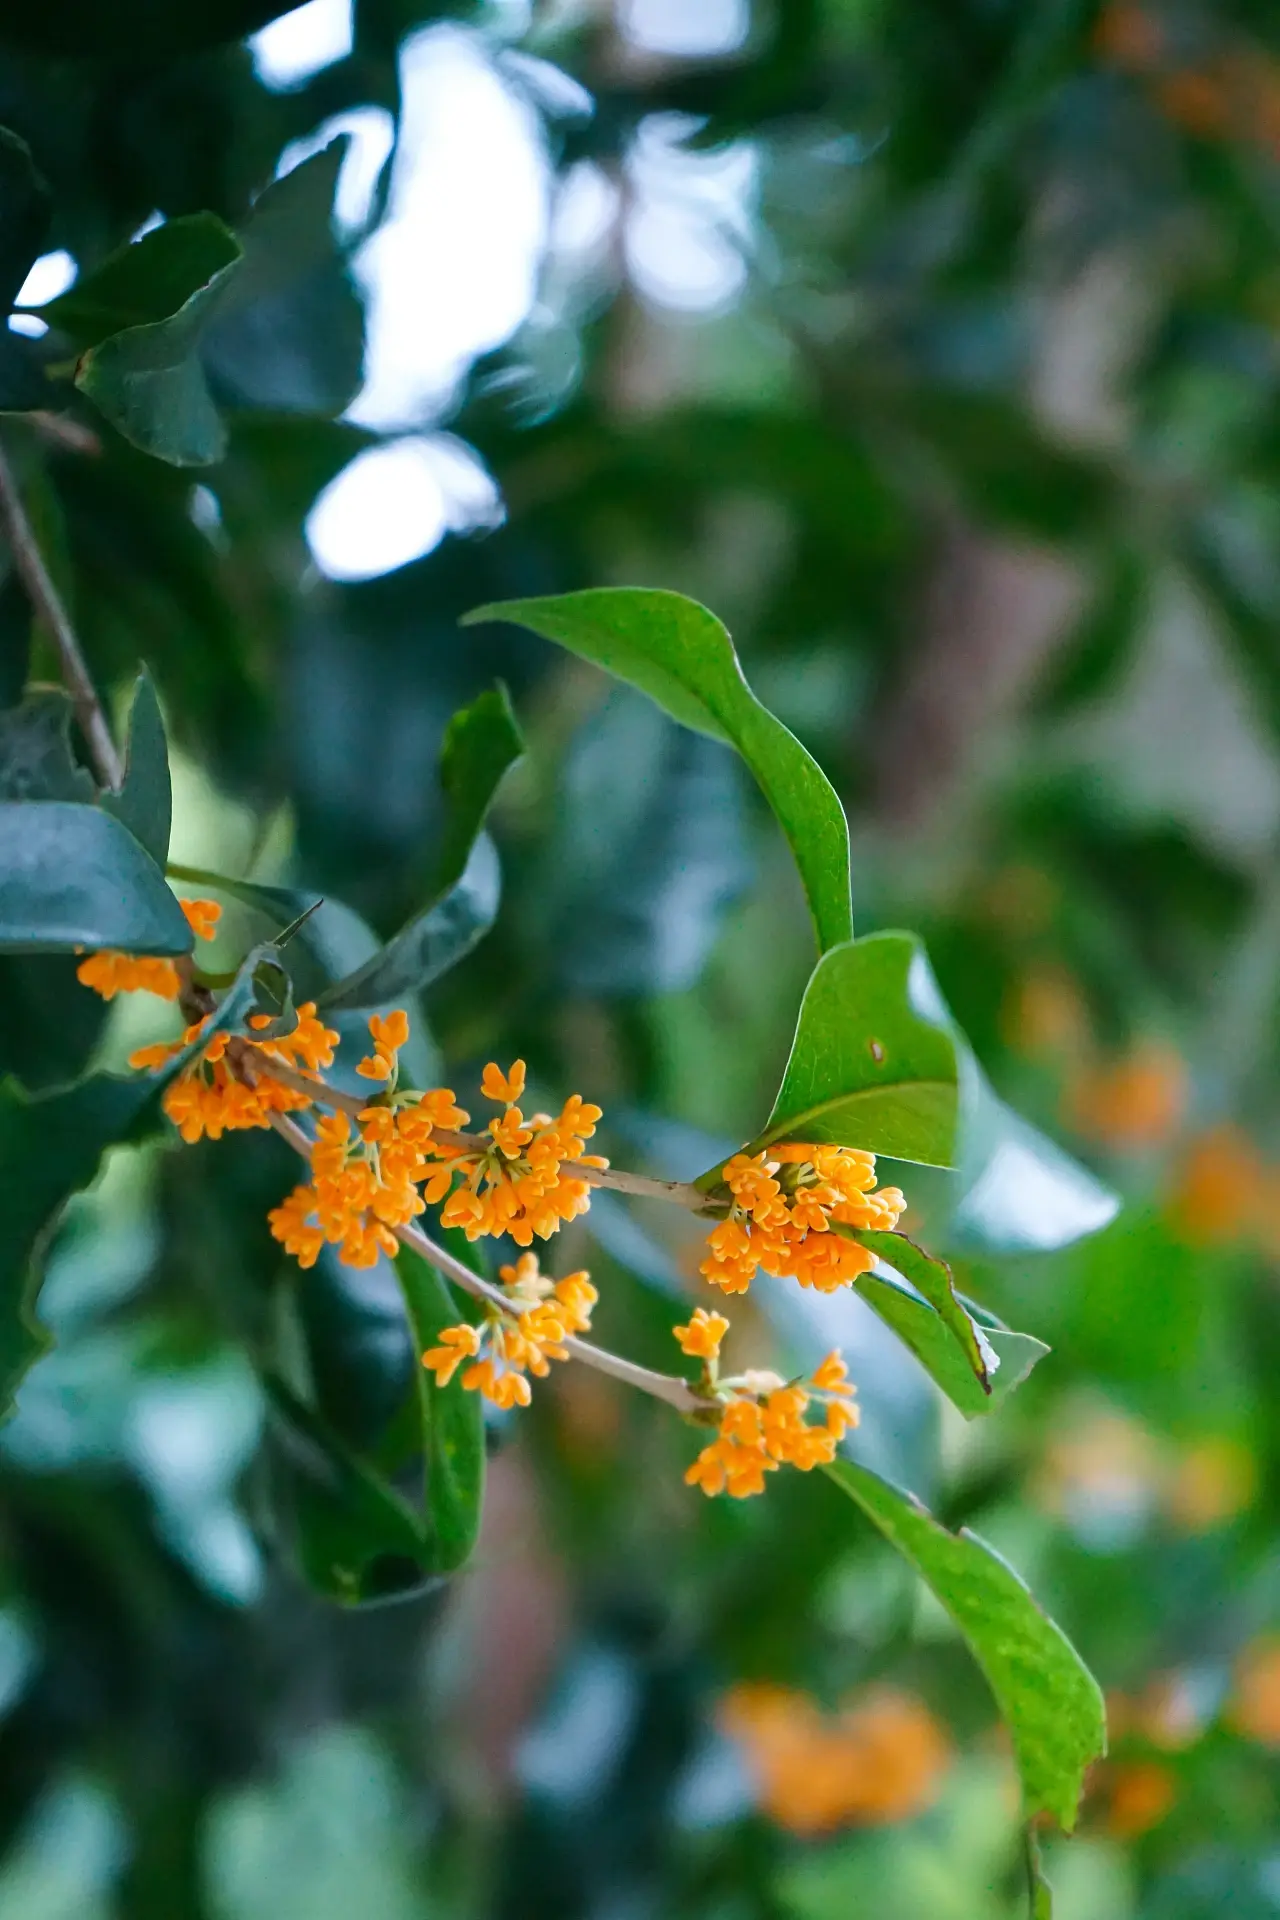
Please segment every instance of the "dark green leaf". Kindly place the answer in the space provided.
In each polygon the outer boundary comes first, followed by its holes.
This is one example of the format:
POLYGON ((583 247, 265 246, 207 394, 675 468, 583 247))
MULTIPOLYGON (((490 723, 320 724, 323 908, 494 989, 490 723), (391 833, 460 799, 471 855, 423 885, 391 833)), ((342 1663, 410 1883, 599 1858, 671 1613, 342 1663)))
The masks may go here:
MULTIPOLYGON (((405 1246, 395 1261, 415 1344, 414 1358, 421 1417, 421 1442, 425 1475, 424 1510, 432 1545, 431 1570, 445 1572, 458 1568, 469 1558, 478 1533, 483 1500, 485 1457, 481 1396, 463 1389, 457 1374, 446 1387, 437 1386, 434 1375, 421 1365, 421 1354, 435 1344, 443 1327, 457 1325, 462 1317, 446 1283, 436 1270, 405 1246)), ((466 1242, 462 1257, 471 1262, 475 1252, 466 1242)))
POLYGON ((27 143, 7 128, 0 126, 0 323, 7 316, 35 258, 41 253, 48 230, 51 207, 49 188, 37 170, 27 143))
POLYGON ((64 1086, 83 1073, 98 1042, 110 1009, 98 994, 86 990, 76 976, 80 961, 74 954, 0 954, 0 1081, 11 1074, 29 1092, 64 1086))
POLYGON ((47 377, 41 357, 33 342, 6 329, 0 315, 0 413, 21 413, 50 408, 58 404, 56 391, 47 377))
POLYGON ((226 447, 226 430, 212 399, 198 353, 201 333, 226 292, 239 262, 235 260, 214 273, 170 318, 112 334, 81 356, 75 382, 126 439, 155 457, 177 466, 208 465, 220 459, 226 447))
MULTIPOLYGON (((958 1097, 957 1051, 920 945, 912 936, 887 931, 830 950, 819 962, 807 986, 783 1083, 766 1126, 746 1150, 756 1151, 773 1141, 833 1142, 905 1160, 946 1166, 954 1159, 958 1097)), ((698 1184, 712 1186, 716 1169, 698 1184)))
POLYGON ((913 1496, 843 1458, 824 1470, 862 1509, 891 1544, 909 1560, 960 1629, 987 1678, 1013 1739, 1027 1818, 1046 1812, 1068 1830, 1074 1826, 1085 1770, 1106 1747, 1105 1715, 1100 1689, 1061 1630, 1040 1609, 1021 1580, 994 1551, 967 1530, 954 1535, 934 1520, 913 1496))
POLYGON ((109 948, 140 954, 180 954, 192 950, 192 933, 159 868, 122 824, 98 807, 58 801, 0 802, 0 951, 39 952, 109 948))
POLYGON ((850 1234, 854 1238, 908 1281, 929 1304, 955 1343, 980 1389, 990 1393, 988 1355, 973 1321, 955 1295, 950 1267, 899 1232, 867 1231, 850 1234))
MULTIPOLYGON (((33 1098, 12 1082, 0 1083, 0 1286, 12 1309, 0 1316, 0 1412, 5 1412, 25 1371, 48 1345, 48 1336, 34 1316, 44 1254, 66 1201, 94 1180, 104 1154, 111 1146, 143 1140, 162 1126, 161 1099, 165 1090, 207 1043, 208 1033, 157 1071, 122 1077, 100 1073, 64 1090, 33 1098)), ((213 1030, 242 1031, 255 1002, 252 973, 267 951, 262 948, 249 956, 214 1017, 213 1030)))
POLYGON ((172 797, 167 744, 162 714, 151 678, 144 670, 136 682, 129 720, 124 784, 119 794, 103 793, 101 803, 132 832, 136 839, 162 868, 167 858, 171 825, 172 797))
POLYGON ((0 712, 21 702, 29 675, 32 633, 31 605, 23 583, 11 566, 0 580, 0 712))
POLYGON ((350 1605, 398 1596, 422 1587, 428 1546, 423 1528, 406 1504, 329 1425, 274 1374, 263 1380, 276 1421, 276 1435, 289 1483, 293 1544, 302 1573, 316 1591, 341 1604, 350 1605))
POLYGON ((726 629, 706 608, 679 594, 658 590, 615 588, 489 605, 467 615, 464 624, 502 618, 524 626, 596 663, 646 693, 686 726, 733 744, 746 760, 790 843, 805 889, 821 952, 850 940, 853 931, 847 823, 838 797, 818 765, 788 730, 750 691, 726 629))
POLYGON ((447 811, 432 888, 439 896, 460 880, 504 774, 524 753, 524 742, 505 687, 499 684, 453 715, 444 733, 440 761, 440 781, 447 800, 447 811))
POLYGON ((241 259, 241 249, 235 235, 214 214, 203 212, 169 220, 121 248, 38 311, 47 323, 69 337, 80 350, 97 345, 108 336, 171 319, 193 297, 241 259))
POLYGON ((338 176, 350 142, 344 135, 264 189, 241 233, 243 268, 203 340, 202 360, 216 387, 234 404, 268 407, 277 412, 336 415, 347 407, 361 387, 364 350, 363 308, 332 231, 332 208, 338 176))
POLYGON ((6 9, 0 19, 0 41, 35 52, 73 58, 134 56, 143 48, 150 59, 203 49, 242 38, 293 7, 278 0, 187 0, 179 6, 172 0, 116 0, 107 8, 98 0, 42 0, 42 4, 6 9))
POLYGON ((981 1417, 993 1411, 1010 1391, 1020 1383, 1049 1348, 1034 1337, 977 1321, 976 1334, 985 1352, 990 1388, 985 1390, 955 1338, 933 1307, 915 1292, 883 1274, 873 1273, 859 1277, 857 1291, 916 1357, 940 1389, 967 1418, 981 1417))
POLYGON ((74 708, 68 695, 55 688, 38 688, 31 691, 20 705, 0 711, 0 801, 53 800, 92 803, 97 794, 90 772, 76 764, 69 741, 74 708))

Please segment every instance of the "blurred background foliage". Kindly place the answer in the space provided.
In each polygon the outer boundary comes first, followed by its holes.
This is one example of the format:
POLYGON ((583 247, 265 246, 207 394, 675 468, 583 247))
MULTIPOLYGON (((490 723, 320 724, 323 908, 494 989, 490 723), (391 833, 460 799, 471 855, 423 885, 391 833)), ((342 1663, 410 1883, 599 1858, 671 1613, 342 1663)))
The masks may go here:
MULTIPOLYGON (((0 348, 40 354, 42 308, 148 222, 211 210, 242 235, 246 264, 197 344, 226 451, 198 472, 149 460, 85 405, 4 428, 99 682, 120 702, 145 658, 176 742, 174 859, 337 892, 388 933, 419 898, 439 826, 435 755, 448 714, 499 675, 512 687, 532 748, 497 809, 505 894, 497 930, 427 998, 432 1041, 459 1087, 494 1055, 604 1104, 620 1158, 685 1175, 755 1129, 777 1082, 811 950, 786 851, 732 755, 514 628, 456 626, 479 601, 625 581, 693 592, 729 621, 754 686, 823 762, 851 812, 858 927, 914 926, 996 1086, 1124 1191, 1120 1219, 1068 1253, 958 1258, 963 1286, 1054 1349, 994 1421, 967 1428, 856 1301, 840 1306, 872 1462, 1010 1554, 1109 1690, 1114 1751, 1093 1777, 1080 1837, 1048 1852, 1065 1920, 1260 1920, 1280 1913, 1280 1102, 1280 644, 1280 253, 1280 41, 1273 9, 1247 0, 527 0, 317 0, 275 21, 269 0, 46 0, 0 17, 0 121, 27 140, 52 191, 52 226, 0 348), (250 213, 269 181, 328 152, 250 213)), ((315 1365, 356 1314, 376 1378, 413 1362, 394 1300, 321 1265, 303 1305, 261 1222, 290 1176, 274 1140, 119 1152, 62 1228, 41 1305, 58 1345, 31 1373, 0 1443, 0 1915, 17 1920, 316 1920, 446 1915, 452 1920, 836 1920, 861 1911, 997 1920, 1025 1911, 1011 1770, 986 1693, 947 1624, 829 1486, 796 1477, 731 1510, 681 1487, 683 1435, 597 1376, 566 1368, 494 1442, 484 1537, 464 1576, 394 1605, 345 1614, 308 1595, 263 1519, 262 1393, 238 1343, 272 1314, 305 1312, 315 1365)), ((658 1359, 699 1257, 695 1240, 601 1195, 573 1245, 601 1282, 605 1343, 658 1359)), ((0 1066, 34 1085, 127 1053, 145 1016, 92 1003, 67 966, 0 961, 0 1066)), ((0 585, 1 697, 56 669, 14 579, 0 585)), ((917 1229, 944 1232, 941 1186, 905 1180, 917 1229)), ((832 1322, 753 1332, 762 1354, 832 1334, 832 1322)))

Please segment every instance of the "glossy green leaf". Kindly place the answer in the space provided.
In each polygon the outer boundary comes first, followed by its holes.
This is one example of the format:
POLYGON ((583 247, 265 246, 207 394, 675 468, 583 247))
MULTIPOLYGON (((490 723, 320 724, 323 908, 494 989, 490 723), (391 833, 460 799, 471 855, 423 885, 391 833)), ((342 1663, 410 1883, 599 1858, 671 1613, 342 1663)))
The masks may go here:
POLYGON ((0 711, 0 801, 53 800, 92 803, 97 795, 93 778, 74 758, 69 738, 74 709, 68 695, 59 689, 41 687, 31 691, 19 705, 0 711))
POLYGON ((989 1355, 972 1319, 956 1296, 950 1269, 944 1261, 926 1251, 901 1232, 867 1231, 851 1233, 852 1237, 908 1281, 928 1303, 951 1338, 979 1387, 985 1393, 990 1392, 989 1355))
POLYGON ((816 762, 787 729, 750 691, 727 630, 707 609, 675 592, 615 587, 490 605, 467 615, 464 624, 500 619, 520 624, 590 660, 645 692, 685 725, 733 744, 750 767, 792 848, 805 890, 821 952, 851 940, 853 930, 847 821, 838 797, 816 762))
POLYGON ((234 405, 270 407, 275 412, 327 415, 341 414, 358 393, 363 376, 364 320, 362 305, 333 232, 332 210, 338 177, 349 145, 349 136, 341 136, 263 190, 239 234, 244 263, 202 342, 202 361, 217 390, 234 405))
POLYGON ((39 310, 41 317, 81 349, 94 347, 110 335, 158 323, 175 316, 193 296, 241 259, 241 248, 235 235, 212 213, 202 212, 170 219, 117 250, 39 310))
POLYGON ((453 715, 445 731, 440 758, 440 781, 447 800, 447 810, 434 877, 434 889, 441 894, 460 880, 503 777, 524 752, 524 741, 505 686, 499 684, 453 715))
POLYGON ((125 438, 154 457, 179 466, 204 466, 220 459, 226 447, 226 428, 213 401, 198 351, 202 333, 226 292, 239 264, 237 256, 210 275, 170 317, 110 334, 80 356, 75 382, 125 438))
POLYGON ((338 1604, 353 1605, 398 1597, 423 1587, 423 1563, 428 1550, 424 1528, 405 1501, 278 1376, 270 1373, 264 1381, 275 1422, 279 1461, 287 1473, 290 1515, 288 1526, 299 1567, 312 1588, 338 1604))
POLYGON ((1116 1217, 1121 1202, 1114 1192, 997 1097, 974 1060, 967 1052, 962 1062, 961 1151, 954 1185, 957 1197, 948 1227, 949 1241, 957 1247, 992 1253, 1052 1252, 1100 1230, 1116 1217))
MULTIPOLYGON (((906 934, 885 932, 833 949, 821 958, 807 986, 784 1079, 767 1124, 746 1150, 752 1152, 781 1139, 846 1145, 908 1161, 947 1166, 954 1161, 958 1102, 958 1054, 918 941, 906 934)), ((712 1170, 698 1183, 709 1189, 719 1170, 712 1170)))
POLYGON ((423 989, 463 958, 493 925, 500 898, 500 872, 495 849, 481 828, 505 771, 519 756, 524 746, 504 689, 484 694, 453 718, 446 733, 440 767, 449 807, 437 867, 437 891, 425 909, 413 918, 372 958, 319 997, 326 1013, 363 1010, 396 1003, 423 989))
MULTIPOLYGON (((73 1086, 34 1099, 11 1081, 0 1084, 0 1287, 9 1306, 0 1315, 0 1414, 6 1411, 25 1371, 49 1344, 48 1334, 35 1317, 35 1303, 42 1275, 42 1259, 67 1200, 94 1180, 103 1156, 111 1146, 142 1140, 162 1127, 161 1099, 165 1090, 207 1043, 208 1034, 154 1072, 128 1075, 95 1074, 73 1086)), ((255 1003, 253 971, 269 950, 257 949, 247 959, 214 1016, 214 1030, 242 1031, 255 1003)))
POLYGON ((854 1462, 842 1458, 824 1470, 855 1501, 886 1539, 910 1562, 957 1625, 985 1675, 1012 1736, 1027 1818, 1046 1812, 1068 1830, 1074 1825, 1086 1769, 1106 1748, 1105 1710, 1098 1686, 1061 1630, 1043 1613, 1022 1581, 995 1552, 968 1530, 952 1535, 913 1498, 854 1462))
MULTIPOLYGON (((442 1329, 464 1318, 444 1279, 414 1252, 403 1246, 395 1262, 414 1338, 416 1386, 420 1407, 426 1525, 431 1539, 431 1570, 449 1572, 461 1566, 472 1552, 478 1533, 482 1509, 485 1469, 483 1413, 480 1395, 463 1389, 458 1375, 445 1387, 437 1385, 434 1375, 421 1365, 421 1355, 436 1342, 442 1329)), ((469 1246, 463 1257, 471 1260, 474 1251, 469 1246)))
POLYGON ((100 803, 127 827, 161 868, 167 859, 171 827, 172 795, 167 742, 162 714, 151 678, 144 670, 136 681, 128 726, 124 783, 119 794, 103 793, 100 803))
POLYGON ((1040 1340, 973 1317, 974 1332, 984 1357, 989 1389, 984 1387, 953 1334, 936 1311, 918 1292, 879 1272, 862 1275, 856 1283, 857 1292, 918 1359, 938 1387, 968 1419, 990 1414, 1050 1349, 1040 1340))
POLYGON ((0 19, 0 42, 35 52, 76 59, 107 56, 132 57, 143 47, 150 59, 199 50, 242 38, 291 8, 279 0, 187 0, 179 6, 172 0, 116 0, 107 8, 98 0, 42 0, 42 4, 5 9, 0 19))
POLYGON ((109 948, 140 954, 180 954, 192 950, 192 933, 160 870, 122 823, 98 807, 61 801, 0 802, 0 951, 41 952, 109 948))

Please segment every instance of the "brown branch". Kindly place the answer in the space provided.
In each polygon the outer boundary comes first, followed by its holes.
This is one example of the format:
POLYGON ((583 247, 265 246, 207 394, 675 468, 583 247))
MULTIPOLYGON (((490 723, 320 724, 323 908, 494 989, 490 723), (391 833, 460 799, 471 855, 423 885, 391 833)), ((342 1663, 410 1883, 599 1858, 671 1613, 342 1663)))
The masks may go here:
POLYGON ((36 612, 48 630, 59 656, 61 671, 101 787, 118 792, 123 782, 123 766, 64 604, 46 566, 7 455, 0 446, 0 520, 8 540, 15 567, 36 612))
MULTIPOLYGON (((562 1343, 574 1358, 671 1405, 684 1415, 703 1412, 715 1404, 689 1386, 683 1379, 653 1371, 575 1337, 567 1337, 562 1343)), ((402 1244, 411 1249, 465 1292, 510 1316, 513 1306, 502 1291, 473 1272, 465 1263, 430 1239, 419 1227, 410 1223, 394 1229, 402 1244)), ((288 1116, 273 1113, 270 1117, 272 1128, 299 1154, 309 1159, 312 1143, 303 1129, 288 1116)))

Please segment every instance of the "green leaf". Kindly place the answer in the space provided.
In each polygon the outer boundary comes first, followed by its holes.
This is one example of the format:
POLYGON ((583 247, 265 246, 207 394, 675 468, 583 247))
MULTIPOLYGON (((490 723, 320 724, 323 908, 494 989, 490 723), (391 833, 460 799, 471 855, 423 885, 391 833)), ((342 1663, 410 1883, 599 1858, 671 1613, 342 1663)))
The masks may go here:
POLYGON ((499 684, 453 715, 445 731, 440 756, 440 781, 447 800, 447 811, 433 883, 439 895, 460 880, 503 776, 524 753, 524 741, 505 686, 499 684))
POLYGON ((975 1317, 975 1332, 984 1351, 990 1389, 985 1390, 954 1336, 931 1305, 913 1290, 880 1273, 860 1275, 855 1289, 920 1362, 936 1384, 966 1418, 981 1417, 993 1411, 1049 1349, 1039 1340, 975 1317))
POLYGON ((167 858, 171 828, 172 796, 165 728, 154 686, 148 674, 143 670, 136 683, 129 717, 124 784, 119 794, 103 793, 100 803, 121 821, 162 869, 167 858))
POLYGON ((159 868, 122 824, 99 807, 59 801, 0 802, 0 951, 39 952, 110 948, 138 954, 174 955, 192 951, 192 933, 159 868))
POLYGON ((449 806, 436 871, 436 893, 425 909, 414 917, 373 957, 320 996, 319 1005, 328 1013, 358 1011, 400 1002, 424 988, 463 958, 494 923, 500 898, 500 873, 495 849, 480 829, 502 778, 523 750, 523 742, 504 688, 484 694, 452 718, 444 739, 440 771, 449 806))
POLYGON ((915 1499, 854 1462, 842 1458, 824 1470, 857 1503, 887 1540, 911 1563, 958 1626, 985 1675, 1012 1736, 1027 1818, 1046 1812, 1068 1830, 1074 1825, 1086 1768, 1107 1746, 1101 1691, 1067 1638, 1038 1606, 1023 1582, 992 1549, 970 1532, 949 1533, 915 1499))
POLYGON ((80 356, 75 382, 125 438, 152 456, 178 466, 208 465, 220 459, 226 447, 226 429, 213 401, 198 353, 202 333, 225 295, 240 262, 238 244, 232 258, 209 275, 170 317, 110 334, 80 356))
POLYGON ((312 1409, 276 1375, 268 1373, 263 1381, 275 1419, 279 1453, 288 1475, 293 1544, 302 1573, 313 1589, 339 1604, 352 1605, 396 1597, 423 1587, 423 1564, 428 1548, 424 1529, 405 1501, 312 1409))
MULTIPOLYGON (((479 1394, 463 1390, 458 1374, 443 1388, 421 1363, 421 1355, 438 1341, 440 1332, 463 1317, 445 1281, 431 1265, 403 1246, 395 1262, 413 1334, 424 1472, 424 1513, 432 1543, 431 1570, 445 1572, 459 1568, 469 1557, 478 1535, 483 1499, 485 1464, 483 1413, 479 1394)), ((471 1264, 475 1251, 465 1242, 464 1258, 471 1264)))
POLYGON ((7 128, 0 125, 0 319, 8 315, 31 266, 43 247, 50 222, 51 200, 49 188, 36 167, 28 143, 7 128))
MULTIPOLYGON (((162 1126, 161 1099, 165 1090, 208 1042, 208 1033, 155 1072, 120 1076, 97 1073, 69 1088, 33 1098, 11 1081, 0 1084, 0 1287, 13 1312, 0 1315, 0 1417, 7 1413, 15 1389, 31 1363, 49 1346, 49 1335, 36 1319, 34 1309, 42 1275, 43 1258, 66 1201, 94 1180, 103 1155, 110 1146, 141 1141, 162 1126)), ((214 1017, 213 1030, 242 1031, 255 1003, 253 972, 270 950, 262 948, 249 955, 214 1017)))
POLYGON ((202 357, 207 372, 232 404, 266 407, 278 412, 331 416, 343 412, 359 391, 364 371, 364 310, 333 233, 332 210, 338 178, 351 138, 343 135, 261 191, 239 236, 244 253, 242 269, 203 340, 202 357))
POLYGON ((1120 1197, 998 1098, 968 1051, 962 1058, 961 1149, 955 1184, 958 1197, 948 1225, 948 1240, 957 1247, 991 1253, 1046 1252, 1058 1250, 1105 1227, 1119 1212, 1120 1197))
POLYGON ((17 706, 0 711, 0 801, 53 800, 92 803, 97 795, 92 776, 75 762, 69 738, 74 708, 69 696, 57 688, 36 688, 17 706))
POLYGON ((928 1303, 955 1344, 984 1395, 990 1392, 989 1357, 973 1321, 955 1294, 951 1272, 946 1263, 917 1245, 903 1233, 886 1231, 860 1231, 849 1235, 907 1280, 928 1303))
MULTIPOLYGON (((954 1160, 958 1101, 957 1049, 920 946, 913 936, 885 931, 833 949, 822 957, 808 983, 785 1076, 766 1127, 745 1150, 752 1153, 777 1140, 841 1144, 909 1161, 946 1166, 954 1160)), ((698 1181, 705 1190, 717 1183, 718 1168, 698 1181)))
POLYGON ((592 661, 646 693, 686 726, 733 744, 750 767, 781 826, 796 859, 822 953, 850 940, 853 933, 848 830, 840 800, 815 761, 778 719, 751 693, 727 630, 707 609, 677 593, 659 590, 614 588, 488 605, 466 614, 463 624, 502 619, 522 625, 592 661))
POLYGON ((82 349, 96 346, 110 335, 170 319, 197 293, 242 258, 237 237, 212 213, 202 212, 171 219, 118 249, 40 310, 40 317, 82 349))

